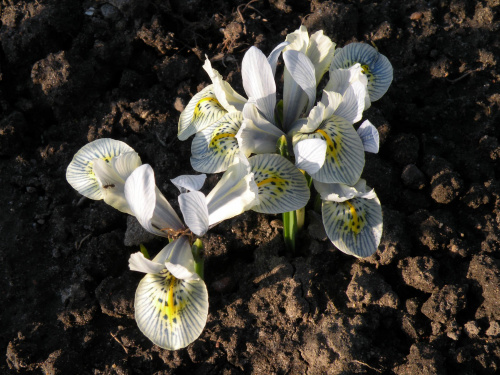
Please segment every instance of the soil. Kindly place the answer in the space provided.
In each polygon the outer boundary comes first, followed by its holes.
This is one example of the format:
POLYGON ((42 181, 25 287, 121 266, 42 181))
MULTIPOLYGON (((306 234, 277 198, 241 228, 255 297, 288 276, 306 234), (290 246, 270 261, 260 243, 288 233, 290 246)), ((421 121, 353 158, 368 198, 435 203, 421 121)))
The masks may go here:
MULTIPOLYGON (((0 367, 1 374, 241 374, 492 374, 500 372, 500 0, 317 1, 279 0, 230 1, 172 0, 2 0, 0 36, 0 240, 1 287, 0 353, 6 353, 0 367), (381 132, 381 152, 368 157, 363 177, 376 189, 384 210, 384 234, 377 254, 362 261, 335 250, 312 211, 299 238, 297 255, 287 254, 282 241, 280 216, 248 212, 215 228, 204 238, 210 307, 207 325, 199 339, 184 349, 172 352, 155 347, 138 329, 133 318, 133 297, 141 275, 128 270, 128 257, 144 242, 153 255, 165 245, 161 240, 144 235, 133 218, 129 218, 101 202, 84 199, 65 181, 65 170, 75 152, 88 142, 106 136, 127 142, 155 169, 157 184, 177 210, 177 193, 169 179, 193 172, 189 164, 190 144, 176 139, 178 115, 192 96, 210 82, 202 67, 205 55, 238 92, 243 93, 240 71, 242 56, 252 44, 267 53, 302 23, 312 32, 322 29, 339 47, 355 40, 373 44, 390 60, 394 68, 393 86, 364 114, 381 132)), ((219 177, 211 175, 205 189, 213 187, 219 177)))

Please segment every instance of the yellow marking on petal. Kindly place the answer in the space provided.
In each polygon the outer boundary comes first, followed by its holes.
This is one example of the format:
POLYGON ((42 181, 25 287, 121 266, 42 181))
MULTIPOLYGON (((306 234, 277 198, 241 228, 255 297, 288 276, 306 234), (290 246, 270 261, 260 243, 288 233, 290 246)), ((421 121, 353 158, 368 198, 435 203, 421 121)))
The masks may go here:
POLYGON ((327 154, 334 158, 335 162, 338 164, 340 164, 338 160, 338 155, 339 149, 338 151, 339 144, 342 138, 340 134, 338 134, 332 139, 325 131, 321 129, 317 129, 315 132, 320 134, 325 140, 327 143, 327 154))
POLYGON ((173 293, 175 285, 176 278, 172 276, 170 282, 168 293, 167 301, 168 305, 168 313, 167 313, 169 320, 170 325, 172 325, 172 321, 175 315, 176 318, 177 316, 177 310, 174 306, 174 297, 173 293))
POLYGON ((219 108, 222 109, 224 108, 222 106, 216 98, 210 97, 206 97, 201 99, 197 102, 197 103, 195 107, 192 121, 193 121, 199 117, 204 114, 202 110, 202 104, 207 101, 209 105, 221 107, 219 108))
POLYGON ((214 146, 216 142, 222 138, 230 137, 234 137, 237 135, 230 133, 222 133, 215 136, 211 139, 211 146, 214 146))
POLYGON ((360 233, 363 226, 361 222, 365 220, 361 219, 360 221, 360 218, 357 213, 357 211, 353 204, 352 204, 348 201, 343 202, 348 205, 350 212, 350 213, 352 217, 346 224, 349 228, 353 232, 356 234, 360 233))
POLYGON ((163 294, 162 298, 158 298, 154 301, 155 309, 160 312, 160 316, 163 320, 168 321, 169 326, 173 328, 173 325, 178 324, 177 319, 179 319, 180 312, 184 309, 186 305, 186 301, 180 301, 178 297, 174 295, 174 291, 178 284, 178 280, 174 276, 170 275, 170 279, 168 287, 165 285, 167 292, 163 294))
POLYGON ((281 178, 277 177, 269 177, 257 183, 257 186, 260 187, 263 185, 270 183, 273 184, 273 181, 275 185, 285 185, 285 180, 281 178))

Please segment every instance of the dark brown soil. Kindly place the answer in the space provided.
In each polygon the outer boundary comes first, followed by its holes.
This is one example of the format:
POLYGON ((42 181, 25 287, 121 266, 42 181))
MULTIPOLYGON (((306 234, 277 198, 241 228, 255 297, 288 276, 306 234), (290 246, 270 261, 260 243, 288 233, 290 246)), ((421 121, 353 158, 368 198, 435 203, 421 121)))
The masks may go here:
POLYGON ((1 373, 92 374, 379 374, 492 374, 500 372, 500 0, 317 1, 279 0, 236 1, 166 0, 2 0, 0 38, 0 218, 1 312, 0 331, 1 373), (190 142, 178 142, 176 135, 179 111, 209 80, 201 67, 206 54, 237 91, 242 92, 239 67, 245 50, 254 44, 267 53, 303 22, 311 32, 322 28, 340 47, 355 40, 374 44, 394 64, 394 82, 386 95, 365 113, 381 133, 381 153, 369 156, 363 177, 375 188, 384 208, 384 234, 377 254, 361 261, 338 252, 328 240, 314 216, 310 215, 295 257, 286 253, 281 238, 280 217, 250 212, 214 228, 206 238, 206 281, 210 296, 209 318, 202 336, 187 348, 173 353, 154 346, 138 329, 133 318, 133 296, 141 275, 128 271, 128 257, 144 241, 153 254, 164 245, 162 241, 143 236, 134 220, 101 203, 82 199, 65 181, 65 170, 75 152, 87 142, 106 136, 128 142, 155 170, 159 187, 175 206, 177 193, 168 179, 193 172, 189 164, 190 142))

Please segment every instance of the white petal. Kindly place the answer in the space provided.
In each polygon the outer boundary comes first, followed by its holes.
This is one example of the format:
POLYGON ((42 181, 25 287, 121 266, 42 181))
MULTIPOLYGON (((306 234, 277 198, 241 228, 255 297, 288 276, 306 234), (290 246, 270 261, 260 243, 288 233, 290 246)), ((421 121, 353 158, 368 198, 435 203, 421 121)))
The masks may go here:
POLYGON ((307 47, 309 43, 309 38, 306 26, 301 25, 300 28, 291 33, 286 36, 286 41, 290 43, 290 45, 286 47, 286 50, 292 50, 299 51, 305 54, 307 50, 307 47))
POLYGON ((225 109, 227 111, 231 112, 236 111, 240 111, 243 109, 243 105, 248 101, 235 91, 232 88, 228 82, 224 81, 221 75, 217 70, 213 69, 207 56, 205 63, 203 67, 212 80, 214 92, 218 101, 225 109))
POLYGON ((180 194, 178 198, 180 207, 186 224, 191 230, 194 233, 198 236, 203 236, 208 231, 209 223, 208 207, 207 206, 205 196, 203 193, 196 191, 190 191, 192 192, 180 194))
POLYGON ((143 272, 144 273, 159 274, 165 267, 163 263, 158 263, 145 258, 141 252, 137 252, 130 255, 129 261, 129 269, 133 271, 143 272))
POLYGON ((141 280, 135 295, 135 316, 139 329, 156 345, 167 350, 176 350, 185 347, 197 339, 205 326, 208 314, 208 294, 205 284, 202 279, 192 280, 180 280, 176 278, 168 271, 164 271, 161 275, 148 274, 141 280))
POLYGON ((327 143, 322 139, 306 139, 299 142, 294 145, 295 163, 296 167, 305 171, 309 174, 316 173, 323 165, 325 161, 327 143))
POLYGON ((214 85, 209 85, 194 96, 191 99, 180 116, 178 126, 178 138, 182 141, 187 139, 192 135, 204 129, 219 120, 227 111, 217 99, 214 89, 214 85))
POLYGON ((315 188, 321 196, 321 199, 330 201, 339 202, 343 202, 350 199, 357 198, 372 199, 376 197, 374 190, 368 188, 364 179, 360 179, 354 186, 350 186, 340 183, 324 183, 314 180, 313 179, 315 188))
POLYGON ((207 197, 207 202, 209 213, 209 226, 227 219, 234 217, 251 208, 258 203, 258 189, 254 179, 254 175, 250 171, 250 166, 244 155, 240 155, 240 162, 232 165, 223 175, 221 179, 207 197))
POLYGON ((335 43, 332 42, 330 38, 324 35, 322 29, 313 34, 310 38, 309 44, 307 49, 306 54, 313 64, 315 68, 316 86, 320 81, 324 74, 328 70, 333 58, 335 49, 335 43))
POLYGON ((290 44, 290 43, 286 41, 281 43, 273 49, 273 50, 269 55, 267 59, 272 70, 273 76, 275 76, 277 63, 279 56, 284 48, 290 44))
POLYGON ((108 138, 104 138, 92 142, 82 147, 74 156, 66 171, 66 178, 70 185, 81 194, 90 199, 98 200, 103 199, 102 190, 93 172, 93 160, 98 159, 108 161, 117 156, 127 152, 134 152, 132 148, 123 142, 108 138))
POLYGON ((198 175, 182 175, 175 178, 170 181, 179 189, 182 194, 189 191, 197 191, 201 189, 206 179, 206 174, 202 174, 198 175))
POLYGON ((168 229, 179 230, 183 228, 182 223, 168 202, 155 186, 154 172, 148 163, 139 167, 130 175, 125 184, 125 196, 132 213, 144 228, 151 233, 161 236, 167 237, 167 234, 160 229, 168 229))
POLYGON ((114 169, 120 176, 123 181, 127 179, 134 170, 142 164, 141 160, 139 156, 136 152, 127 152, 111 159, 110 163, 114 169))
POLYGON ((169 272, 173 274, 177 279, 184 280, 196 280, 200 278, 195 271, 195 266, 191 248, 188 238, 185 236, 181 236, 168 245, 167 246, 169 250, 165 260, 165 266, 169 272))
POLYGON ((295 122, 303 112, 308 102, 308 98, 306 94, 293 78, 285 65, 284 69, 283 106, 283 129, 289 133, 291 124, 295 122))
POLYGON ((315 67, 306 55, 300 52, 292 50, 288 50, 283 53, 283 56, 286 67, 293 79, 304 91, 308 98, 308 105, 306 111, 307 114, 314 104, 316 96, 316 88, 315 67))
POLYGON ((345 69, 343 68, 335 68, 331 67, 329 75, 330 75, 329 80, 327 84, 324 89, 326 91, 331 91, 339 93, 343 96, 348 87, 355 81, 360 81, 367 85, 368 82, 366 78, 362 73, 362 69, 359 63, 345 69))
POLYGON ((342 101, 334 113, 338 116, 343 117, 351 123, 355 123, 361 120, 363 112, 365 108, 365 104, 366 88, 361 82, 357 81, 352 83, 345 92, 343 96, 342 101))
POLYGON ((373 254, 377 250, 382 234, 382 212, 379 200, 375 197, 374 199, 370 199, 356 198, 342 202, 323 201, 322 206, 322 214, 324 226, 328 236, 334 245, 344 253, 358 257, 367 257, 373 254))
POLYGON ((305 206, 310 198, 310 192, 304 175, 288 160, 280 155, 272 154, 260 154, 249 159, 255 178, 255 182, 258 188, 259 203, 251 209, 257 212, 277 214, 296 210, 305 206))
POLYGON ((273 74, 272 69, 264 54, 257 47, 251 47, 245 54, 242 63, 242 80, 245 91, 248 97, 254 101, 257 107, 269 121, 274 121, 274 114, 276 103, 276 87, 273 74))
POLYGON ((100 186, 101 186, 104 202, 118 210, 125 213, 132 214, 124 194, 124 181, 121 177, 111 165, 111 163, 108 163, 101 159, 96 159, 94 162, 93 169, 100 186))
POLYGON ((365 120, 358 129, 357 132, 361 139, 363 143, 364 148, 366 152, 374 153, 378 153, 379 149, 379 134, 377 129, 369 120, 365 120))

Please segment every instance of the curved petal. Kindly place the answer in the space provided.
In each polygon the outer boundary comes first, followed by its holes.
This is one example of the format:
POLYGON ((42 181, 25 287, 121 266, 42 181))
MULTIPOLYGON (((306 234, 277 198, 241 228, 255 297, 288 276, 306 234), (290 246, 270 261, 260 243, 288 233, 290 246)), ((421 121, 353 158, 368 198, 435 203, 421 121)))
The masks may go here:
POLYGON ((127 152, 135 152, 132 148, 123 142, 108 138, 104 138, 92 142, 84 146, 75 154, 66 171, 66 179, 71 186, 81 194, 90 199, 97 200, 103 199, 103 193, 93 171, 93 163, 95 159, 101 159, 108 162, 113 158, 127 152))
POLYGON ((355 198, 344 202, 323 201, 322 206, 322 214, 324 226, 328 236, 334 245, 344 253, 358 257, 367 257, 376 252, 381 239, 383 223, 382 222, 382 212, 379 200, 375 197, 374 199, 355 198))
POLYGON ((289 161, 280 155, 272 154, 257 155, 249 159, 258 189, 258 193, 260 202, 251 209, 257 212, 274 214, 297 210, 305 206, 310 198, 310 192, 304 175, 289 161))
POLYGON ((201 189, 206 179, 206 174, 202 174, 198 175, 182 175, 175 178, 170 181, 179 189, 182 194, 189 191, 197 191, 201 189))
POLYGON ((205 195, 198 191, 190 191, 192 192, 180 194, 178 198, 179 203, 184 219, 184 221, 191 231, 198 236, 202 236, 209 230, 209 221, 208 208, 206 202, 205 195))
POLYGON ((125 183, 124 193, 129 206, 132 213, 143 227, 149 232, 156 235, 167 237, 167 234, 161 229, 166 229, 179 230, 183 228, 183 225, 175 212, 168 202, 155 186, 154 172, 148 163, 137 168, 129 177, 125 183))
POLYGON ((168 248, 168 252, 165 256, 165 260, 164 260, 166 269, 176 278, 180 280, 193 280, 200 279, 199 275, 195 271, 194 259, 189 241, 186 236, 181 236, 165 247, 168 248))
POLYGON ((141 252, 136 252, 131 255, 129 259, 129 269, 133 271, 144 272, 142 273, 160 274, 163 269, 165 269, 164 264, 155 262, 145 258, 141 252))
POLYGON ((290 44, 286 48, 286 50, 292 50, 299 51, 305 54, 307 50, 309 43, 309 38, 308 34, 307 29, 304 25, 301 25, 300 28, 291 33, 286 36, 286 41, 290 44))
POLYGON ((353 124, 361 120, 362 116, 365 106, 366 86, 361 83, 362 82, 357 81, 352 83, 345 92, 342 101, 338 107, 335 111, 334 114, 347 120, 353 124))
POLYGON ((134 151, 132 152, 127 152, 120 155, 111 159, 110 163, 112 167, 121 178, 124 182, 136 168, 143 164, 138 154, 134 151))
POLYGON ((371 101, 375 101, 381 98, 389 88, 393 78, 393 70, 392 66, 387 58, 370 45, 363 43, 351 43, 343 48, 335 54, 331 65, 331 69, 347 68, 357 63, 361 64, 364 73, 368 79, 368 90, 371 101))
POLYGON ((165 349, 176 350, 185 347, 197 339, 205 326, 208 314, 208 294, 205 284, 202 279, 192 280, 178 280, 169 271, 165 270, 160 274, 147 274, 140 282, 135 295, 135 316, 139 329, 155 344, 165 349))
POLYGON ((243 118, 241 112, 229 112, 216 123, 196 135, 193 141, 191 149, 192 155, 190 160, 193 168, 198 172, 211 173, 216 173, 224 171, 235 162, 235 158, 239 152, 238 142, 236 136, 240 128, 243 118))
POLYGON ((374 153, 378 153, 379 149, 379 134, 377 129, 369 120, 365 120, 358 129, 357 132, 361 139, 366 152, 374 153))
MULTIPOLYGON (((316 96, 316 88, 315 67, 307 56, 300 52, 292 50, 288 50, 283 53, 283 56, 287 70, 290 74, 295 82, 299 85, 306 94, 308 98, 308 103, 306 113, 308 113, 314 104, 316 96)), ((290 98, 288 104, 291 105, 296 102, 295 98, 290 98)), ((284 107, 285 113, 288 108, 285 101, 285 96, 284 98, 284 107)))
POLYGON ((343 96, 348 87, 354 82, 359 81, 367 87, 368 82, 367 78, 362 73, 363 71, 360 64, 356 63, 348 68, 333 68, 333 64, 330 68, 329 79, 327 84, 324 89, 324 91, 332 91, 340 94, 343 96))
POLYGON ((224 81, 222 77, 218 71, 212 68, 210 61, 207 56, 203 68, 211 78, 213 85, 213 89, 217 99, 219 103, 223 106, 226 111, 230 112, 237 111, 241 111, 243 107, 247 100, 235 91, 232 88, 228 82, 224 81))
POLYGON ((294 145, 295 163, 296 168, 301 169, 305 171, 309 174, 313 174, 319 171, 319 170, 323 165, 325 161, 327 143, 322 139, 306 139, 299 142, 294 145))
POLYGON ((94 173, 101 187, 104 201, 105 203, 122 212, 132 214, 124 194, 124 181, 122 178, 110 164, 101 159, 95 159, 93 167, 94 173))
POLYGON ((321 199, 330 201, 339 202, 343 202, 358 197, 366 199, 372 199, 376 197, 374 190, 368 188, 364 179, 360 179, 354 186, 349 186, 344 184, 338 183, 322 183, 318 181, 314 181, 314 185, 316 189, 321 196, 321 199))
POLYGON ((178 136, 179 140, 183 141, 187 139, 192 135, 204 129, 219 120, 227 111, 218 101, 214 91, 214 85, 209 85, 194 96, 192 98, 183 111, 180 116, 178 124, 178 136))
POLYGON ((285 41, 276 46, 267 58, 268 61, 270 66, 271 66, 273 77, 275 76, 277 63, 279 56, 285 47, 287 47, 290 43, 286 41, 285 41))
POLYGON ((244 155, 240 155, 239 162, 229 167, 215 187, 209 194, 206 199, 209 213, 209 225, 211 226, 222 221, 238 215, 252 208, 258 201, 258 189, 254 179, 254 174, 250 172, 250 166, 244 155))
POLYGON ((349 185, 354 185, 359 179, 364 166, 364 149, 361 140, 351 124, 346 120, 340 117, 333 116, 312 134, 296 134, 293 139, 294 144, 299 141, 306 138, 317 138, 324 139, 327 144, 327 148, 325 162, 321 168, 317 173, 311 175, 312 178, 321 182, 333 183, 340 182, 349 185))
POLYGON ((246 155, 254 154, 271 153, 276 152, 276 144, 278 140, 284 133, 271 123, 262 123, 259 125, 255 124, 252 120, 244 120, 240 129, 236 136, 241 151, 246 155))
POLYGON ((328 70, 333 58, 335 49, 335 43, 332 42, 330 38, 324 35, 322 30, 320 30, 310 36, 309 44, 307 48, 306 55, 311 61, 315 68, 316 85, 318 85, 325 72, 328 70))
POLYGON ((251 47, 245 54, 242 63, 242 76, 243 86, 248 97, 255 102, 256 107, 260 110, 268 121, 274 121, 274 114, 276 103, 276 86, 274 81, 274 77, 272 69, 264 54, 257 47, 251 47))

